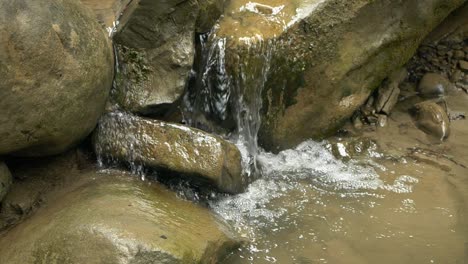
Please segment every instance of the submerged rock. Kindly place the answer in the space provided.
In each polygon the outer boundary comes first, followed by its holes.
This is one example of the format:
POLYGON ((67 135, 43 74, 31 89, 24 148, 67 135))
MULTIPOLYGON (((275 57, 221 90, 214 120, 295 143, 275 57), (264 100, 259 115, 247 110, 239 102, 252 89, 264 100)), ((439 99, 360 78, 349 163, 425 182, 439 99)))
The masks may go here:
POLYGON ((427 98, 431 98, 444 96, 447 93, 450 83, 445 77, 439 74, 435 73, 428 73, 423 76, 423 77, 420 82, 418 87, 418 91, 421 96, 427 98))
POLYGON ((8 192, 11 186, 12 182, 12 176, 6 164, 0 161, 0 202, 1 202, 8 192))
POLYGON ((192 203, 179 199, 175 194, 155 183, 142 182, 135 177, 118 172, 111 172, 107 175, 91 171, 76 176, 80 179, 57 194, 54 200, 39 210, 32 216, 6 233, 0 240, 0 263, 19 264, 48 263, 124 263, 128 264, 145 263, 219 263, 228 252, 240 244, 239 242, 224 224, 216 219, 208 210, 192 203))
POLYGON ((436 137, 442 141, 443 140, 448 138, 450 134, 450 121, 448 115, 444 109, 439 105, 434 102, 430 101, 426 101, 421 103, 416 104, 412 110, 413 117, 417 126, 423 131, 428 134, 436 137))
POLYGON ((57 154, 76 144, 93 130, 104 108, 113 79, 113 60, 112 49, 105 32, 90 12, 79 1, 65 0, 35 1, 31 0, 19 1, 0 0, 0 124, 0 155, 11 153, 28 156, 37 156, 57 154))
POLYGON ((194 176, 196 180, 213 184, 222 191, 230 193, 237 193, 242 191, 247 183, 242 174, 241 161, 241 154, 235 145, 220 138, 197 129, 170 123, 142 118, 122 113, 115 112, 103 116, 94 135, 94 146, 97 154, 104 158, 110 158, 120 161, 134 163, 158 169, 163 169, 190 176, 194 176))
MULTIPOLYGON (((276 150, 289 148, 308 138, 325 136, 332 132, 351 116, 356 109, 364 103, 371 93, 389 73, 405 64, 414 53, 425 35, 453 10, 465 1, 459 0, 391 1, 347 0, 314 0, 300 1, 290 0, 260 1, 252 2, 243 0, 231 2, 213 35, 210 45, 218 45, 221 39, 225 44, 225 65, 234 87, 232 94, 242 94, 231 101, 231 105, 236 105, 238 98, 243 98, 246 108, 254 109, 261 105, 261 126, 259 130, 259 143, 268 150, 276 150), (260 97, 260 103, 255 102, 260 97)), ((252 119, 255 114, 246 112, 242 108, 239 115, 246 120, 252 119)))

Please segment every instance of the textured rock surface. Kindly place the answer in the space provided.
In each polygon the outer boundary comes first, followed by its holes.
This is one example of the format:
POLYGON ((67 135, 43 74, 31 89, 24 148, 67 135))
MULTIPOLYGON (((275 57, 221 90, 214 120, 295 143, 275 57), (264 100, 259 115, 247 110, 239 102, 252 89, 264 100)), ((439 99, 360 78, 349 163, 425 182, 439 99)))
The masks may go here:
POLYGON ((291 147, 308 138, 324 136, 332 132, 360 106, 389 73, 403 65, 411 57, 426 34, 439 23, 453 10, 465 1, 459 0, 390 1, 348 0, 310 0, 306 1, 284 0, 260 1, 256 4, 245 1, 233 1, 226 11, 215 34, 213 42, 226 38, 226 68, 233 80, 233 84, 239 86, 248 105, 259 95, 255 87, 264 87, 262 94, 262 117, 259 138, 260 144, 268 150, 277 150, 291 147), (264 83, 259 85, 254 80, 264 77, 264 83))
POLYGON ((9 231, 0 241, 0 262, 12 264, 55 263, 133 263, 181 263, 219 263, 225 255, 239 243, 224 224, 220 222, 206 209, 189 202, 177 198, 175 193, 171 192, 157 184, 140 181, 137 177, 116 171, 110 172, 109 175, 88 171, 75 176, 76 181, 59 192, 52 201, 22 223, 9 231))
POLYGON ((1 202, 8 192, 11 186, 12 182, 12 176, 6 164, 0 161, 0 202, 1 202))
POLYGON ((408 74, 406 70, 402 69, 404 70, 397 71, 390 75, 389 78, 384 81, 382 85, 378 88, 378 92, 377 97, 375 103, 375 109, 377 113, 382 113, 386 115, 389 115, 396 104, 398 100, 398 97, 400 93, 399 85, 406 79, 408 74))
POLYGON ((102 117, 94 136, 95 149, 99 156, 156 168, 163 169, 186 175, 196 176, 195 179, 206 181, 214 185, 222 191, 233 193, 241 192, 246 184, 242 174, 240 153, 236 146, 218 137, 196 129, 160 121, 141 118, 121 113, 111 113, 102 117))
POLYGON ((30 0, 20 1, 0 0, 0 77, 0 124, 0 155, 11 153, 35 156, 57 154, 77 143, 91 132, 103 110, 112 84, 113 72, 113 59, 112 50, 105 32, 93 16, 90 11, 83 7, 80 2, 70 0, 34 1, 30 0))
POLYGON ((115 41, 118 45, 120 65, 116 80, 116 88, 113 94, 113 100, 126 110, 144 114, 151 114, 159 111, 159 107, 172 103, 178 99, 183 92, 193 64, 195 51, 195 32, 205 32, 210 30, 224 8, 224 0, 213 0, 191 1, 187 0, 163 1, 141 0, 123 16, 121 30, 115 35, 115 41))
POLYGON ((115 23, 118 19, 125 8, 132 0, 80 0, 84 5, 88 7, 93 11, 97 18, 99 22, 103 24, 107 28, 111 28, 116 26, 115 23))

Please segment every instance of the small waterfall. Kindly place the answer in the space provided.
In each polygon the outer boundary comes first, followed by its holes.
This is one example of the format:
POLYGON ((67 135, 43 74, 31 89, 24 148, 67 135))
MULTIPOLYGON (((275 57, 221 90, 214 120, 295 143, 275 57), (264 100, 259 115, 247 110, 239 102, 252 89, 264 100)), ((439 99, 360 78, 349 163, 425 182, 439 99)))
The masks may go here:
POLYGON ((136 152, 133 146, 141 143, 143 135, 134 124, 135 117, 131 114, 119 111, 115 111, 106 115, 113 117, 119 117, 117 118, 101 118, 97 128, 99 130, 103 131, 99 133, 104 133, 106 138, 118 139, 111 142, 110 144, 114 145, 124 153, 126 157, 124 162, 111 156, 105 149, 104 143, 100 141, 96 141, 94 145, 95 151, 97 157, 98 167, 102 169, 120 167, 123 165, 129 169, 131 173, 139 176, 143 180, 145 180, 147 173, 145 165, 137 161, 140 154, 136 152), (128 133, 123 137, 115 131, 121 129, 119 130, 137 131, 140 133, 128 133))
POLYGON ((245 171, 249 176, 258 172, 257 157, 259 150, 257 136, 261 123, 262 94, 269 75, 272 56, 275 45, 274 41, 264 41, 260 35, 242 38, 235 40, 231 38, 218 38, 214 33, 199 36, 201 57, 198 66, 194 73, 192 86, 184 99, 187 124, 205 129, 207 125, 202 124, 208 122, 208 127, 213 122, 229 128, 230 123, 234 123, 234 133, 229 134, 231 140, 235 142, 243 154, 245 171))
POLYGON ((209 47, 208 42, 209 34, 201 34, 198 40, 200 47, 200 55, 198 69, 194 73, 194 90, 189 92, 185 97, 186 117, 187 123, 193 126, 198 126, 200 121, 201 115, 221 122, 227 119, 228 115, 228 104, 231 93, 230 87, 231 83, 230 76, 226 73, 225 62, 225 49, 226 39, 220 39, 213 42, 209 47))

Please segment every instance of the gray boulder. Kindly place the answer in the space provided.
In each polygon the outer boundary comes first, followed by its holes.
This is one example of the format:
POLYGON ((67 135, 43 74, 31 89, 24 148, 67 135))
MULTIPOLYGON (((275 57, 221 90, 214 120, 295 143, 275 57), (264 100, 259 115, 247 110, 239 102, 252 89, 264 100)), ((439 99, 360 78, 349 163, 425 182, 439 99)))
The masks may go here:
POLYGON ((94 147, 99 157, 132 163, 158 169, 163 169, 189 176, 194 176, 193 179, 212 184, 222 191, 230 193, 237 193, 242 192, 247 183, 242 173, 240 152, 235 145, 220 138, 197 129, 161 121, 142 118, 118 112, 114 112, 103 116, 94 135, 94 147))
POLYGON ((60 153, 79 142, 93 130, 104 108, 113 79, 113 54, 107 35, 89 10, 82 6, 80 2, 69 0, 26 0, 18 1, 0 0, 0 124, 0 155, 12 153, 25 156, 40 156, 60 153))

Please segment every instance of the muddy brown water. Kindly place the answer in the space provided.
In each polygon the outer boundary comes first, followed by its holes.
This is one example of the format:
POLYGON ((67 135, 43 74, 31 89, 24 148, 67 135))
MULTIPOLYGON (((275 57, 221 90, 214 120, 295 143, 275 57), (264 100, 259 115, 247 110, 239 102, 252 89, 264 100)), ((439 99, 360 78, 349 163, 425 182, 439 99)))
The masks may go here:
MULTIPOLYGON (((246 193, 219 201, 212 204, 213 209, 251 240, 250 244, 232 254, 226 263, 468 263, 468 224, 467 219, 468 205, 468 120, 451 121, 452 135, 446 142, 438 142, 416 128, 406 110, 411 101, 401 103, 391 117, 387 127, 321 142, 308 141, 301 144, 297 149, 284 151, 277 155, 262 153, 259 158, 264 167, 264 177, 251 185, 246 193)), ((468 95, 458 92, 446 98, 451 110, 468 112, 468 95)))

